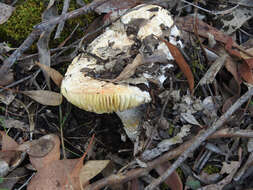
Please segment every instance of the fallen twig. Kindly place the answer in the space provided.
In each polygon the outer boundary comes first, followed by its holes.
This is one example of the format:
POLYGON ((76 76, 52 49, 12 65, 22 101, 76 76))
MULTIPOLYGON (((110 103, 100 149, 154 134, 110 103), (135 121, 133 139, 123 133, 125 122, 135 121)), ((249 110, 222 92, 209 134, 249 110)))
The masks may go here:
POLYGON ((17 85, 33 77, 35 75, 32 74, 28 76, 19 80, 14 82, 9 85, 4 87, 5 88, 0 89, 0 93, 5 90, 17 85))
POLYGON ((246 130, 241 130, 238 128, 224 128, 226 129, 222 129, 216 132, 212 135, 209 137, 208 138, 208 139, 221 138, 237 137, 248 138, 253 138, 253 130, 245 129, 246 130))
MULTIPOLYGON (((124 173, 114 174, 105 178, 102 179, 89 185, 84 188, 86 190, 98 190, 106 186, 115 184, 124 183, 133 179, 136 178, 146 175, 151 170, 157 166, 158 165, 168 161, 175 158, 179 156, 191 147, 194 146, 199 138, 202 138, 201 134, 205 134, 204 131, 200 131, 200 134, 196 136, 195 137, 174 149, 157 158, 152 161, 147 162, 147 167, 145 168, 141 168, 133 169, 129 171, 124 173)), ((222 129, 216 132, 212 135, 207 137, 209 139, 225 137, 235 137, 233 136, 252 138, 253 132, 252 130, 240 130, 225 128, 227 129, 222 129)), ((245 101, 252 96, 249 94, 253 94, 253 89, 250 89, 247 93, 238 100, 233 106, 233 112, 230 111, 232 107, 224 114, 228 115, 228 113, 232 114, 235 110, 239 108, 245 101)), ((217 126, 217 124, 222 125, 225 119, 221 119, 224 118, 228 118, 229 116, 224 117, 224 116, 219 120, 217 121, 215 126, 217 126)), ((209 130, 213 128, 211 127, 210 126, 209 130)))
POLYGON ((27 38, 21 45, 19 48, 18 48, 6 59, 5 60, 3 64, 0 68, 0 76, 2 76, 0 83, 0 85, 4 86, 8 84, 10 80, 8 77, 10 77, 10 73, 9 70, 15 62, 22 54, 23 52, 27 50, 40 35, 42 32, 47 30, 52 26, 59 23, 59 22, 74 18, 81 15, 93 10, 98 6, 99 6, 105 2, 107 1, 105 0, 96 0, 86 6, 83 7, 57 17, 48 21, 43 22, 35 26, 34 29, 27 38))
POLYGON ((165 173, 161 176, 155 180, 148 186, 144 189, 147 190, 151 190, 153 189, 169 177, 188 157, 190 153, 191 153, 200 146, 202 142, 203 142, 216 131, 221 127, 222 127, 225 122, 237 109, 241 107, 241 105, 247 101, 253 94, 253 87, 249 87, 249 90, 234 103, 214 124, 205 131, 201 133, 200 133, 188 149, 181 155, 179 157, 165 173))
POLYGON ((191 145, 194 141, 194 139, 191 139, 173 150, 168 152, 152 161, 148 162, 147 163, 147 167, 145 168, 141 168, 133 169, 127 172, 115 174, 109 176, 100 180, 85 187, 84 186, 84 190, 98 190, 106 186, 115 184, 124 183, 133 179, 136 178, 146 175, 151 170, 160 164, 168 161, 177 157, 189 147, 191 146, 191 145))
MULTIPOLYGON (((62 31, 64 27, 65 21, 61 21, 58 25, 57 30, 55 35, 55 39, 59 38, 62 31)), ((64 4, 62 12, 62 14, 66 14, 69 8, 69 6, 70 0, 64 0, 64 4)))

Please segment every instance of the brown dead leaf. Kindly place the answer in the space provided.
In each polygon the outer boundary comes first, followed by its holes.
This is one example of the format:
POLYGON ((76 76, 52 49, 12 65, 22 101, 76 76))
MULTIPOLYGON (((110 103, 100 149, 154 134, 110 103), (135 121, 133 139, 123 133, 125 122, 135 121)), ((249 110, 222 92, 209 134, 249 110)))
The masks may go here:
POLYGON ((249 59, 244 59, 247 64, 251 70, 252 68, 253 70, 253 58, 247 58, 249 59))
POLYGON ((127 65, 120 74, 116 78, 112 80, 112 82, 116 82, 128 79, 129 78, 133 75, 134 75, 136 68, 143 63, 142 55, 139 54, 138 53, 132 63, 127 65))
POLYGON ((232 46, 233 42, 231 37, 230 37, 227 42, 225 48, 229 53, 230 55, 234 56, 243 61, 243 63, 239 65, 239 69, 238 70, 241 77, 247 82, 251 84, 253 84, 253 75, 252 71, 253 65, 253 58, 244 59, 239 52, 239 51, 232 49, 232 46))
POLYGON ((2 149, 0 152, 0 160, 1 164, 0 175, 1 177, 4 176, 14 169, 18 166, 19 166, 22 161, 23 161, 25 157, 25 153, 21 151, 18 151, 17 149, 19 145, 10 137, 4 132, 2 131, 0 131, 1 137, 1 141, 2 149))
MULTIPOLYGON (((75 187, 83 189, 82 188, 82 184, 80 182, 80 175, 81 169, 83 165, 83 161, 87 153, 88 150, 89 152, 89 148, 87 148, 86 152, 79 160, 78 158, 78 162, 75 164, 70 173, 69 176, 68 175, 66 179, 65 177, 65 186, 72 185, 70 186, 75 186, 75 187)), ((89 145, 91 145, 90 143, 89 145)), ((93 143, 93 140, 92 141, 93 143)))
MULTIPOLYGON (((82 190, 82 185, 80 179, 80 173, 83 166, 83 161, 84 159, 91 149, 91 147, 92 147, 95 136, 95 134, 93 134, 91 138, 87 148, 85 152, 81 158, 79 160, 73 169, 70 175, 71 177, 71 178, 75 179, 76 183, 78 182, 78 187, 80 184, 80 186, 82 190)), ((69 178, 66 180, 66 184, 68 184, 69 178)))
MULTIPOLYGON (((168 185, 171 190, 183 190, 183 185, 181 180, 179 176, 175 170, 164 182, 165 183, 168 185)), ((166 162, 164 163, 160 165, 159 165, 155 168, 159 175, 161 175, 172 165, 168 162, 166 162)))
POLYGON ((1 9, 0 14, 0 24, 2 24, 6 22, 12 14, 12 13, 15 9, 15 8, 6 4, 0 2, 0 11, 1 9))
POLYGON ((83 167, 82 168, 80 174, 80 181, 82 185, 84 185, 88 183, 90 179, 91 179, 101 172, 105 167, 109 164, 110 160, 90 160, 92 161, 87 161, 83 167))
POLYGON ((29 141, 31 142, 26 142, 19 146, 18 150, 26 151, 29 155, 30 160, 32 165, 38 170, 48 165, 52 162, 60 159, 60 141, 58 136, 53 134, 49 134, 44 136, 37 140, 29 141))
MULTIPOLYGON (((200 20, 198 20, 197 24, 196 22, 198 29, 198 34, 203 37, 208 38, 208 35, 212 34, 214 36, 215 40, 220 42, 224 44, 227 44, 228 41, 231 37, 227 35, 219 30, 211 26, 200 20)), ((183 30, 190 32, 193 32, 194 30, 194 18, 191 16, 186 16, 188 17, 183 17, 177 18, 176 23, 177 21, 177 26, 178 26, 183 30)), ((249 52, 247 52, 235 42, 233 40, 232 42, 232 46, 238 49, 243 52, 249 56, 253 57, 253 54, 249 52)))
POLYGON ((55 84, 59 87, 61 86, 61 84, 63 77, 59 72, 52 68, 46 65, 42 64, 38 62, 35 62, 35 64, 39 66, 42 70, 48 74, 55 84))
POLYGON ((57 106, 61 104, 62 102, 62 95, 58 93, 52 91, 42 90, 32 90, 30 91, 21 91, 20 93, 24 94, 28 96, 39 103, 45 105, 53 106, 57 106))
POLYGON ((253 69, 253 58, 251 57, 250 57, 246 59, 243 58, 243 56, 241 56, 240 52, 236 50, 232 49, 232 44, 233 42, 231 37, 230 37, 227 42, 225 48, 229 53, 231 55, 236 57, 241 60, 242 60, 248 65, 250 69, 253 69))
MULTIPOLYGON (((63 160, 56 160, 52 162, 38 171, 32 179, 27 189, 30 190, 36 190, 34 189, 45 190, 51 189, 58 190, 69 189, 80 190, 81 188, 79 178, 79 174, 75 176, 72 175, 73 171, 80 162, 80 159, 67 159, 63 160)), ((81 171, 81 167, 80 165, 80 169, 81 171)))
POLYGON ((233 41, 232 37, 228 37, 228 39, 225 45, 225 48, 226 50, 229 54, 238 58, 241 59, 241 55, 239 51, 233 49, 233 41))
POLYGON ((246 63, 243 63, 239 65, 238 70, 239 73, 242 78, 248 83, 253 84, 253 74, 251 69, 250 68, 246 63))
POLYGON ((0 151, 0 164, 1 162, 0 177, 2 177, 4 176, 21 164, 25 157, 25 153, 20 151, 12 150, 8 150, 6 151, 0 151))
POLYGON ((191 94, 193 94, 194 86, 194 77, 191 70, 189 66, 186 62, 180 51, 179 52, 178 48, 169 42, 161 38, 158 38, 166 44, 169 49, 171 54, 175 60, 181 70, 187 79, 189 86, 189 88, 191 92, 191 94))
MULTIPOLYGON (((81 169, 83 165, 83 161, 93 142, 95 135, 93 135, 91 139, 87 149, 83 156, 79 159, 71 159, 57 160, 53 160, 46 164, 44 164, 44 167, 41 167, 33 178, 28 186, 28 190, 32 190, 36 189, 43 190, 53 189, 55 190, 70 189, 79 190, 81 189, 80 178, 79 176, 80 174, 81 169)), ((56 140, 56 137, 52 139, 56 140)), ((58 148, 57 152, 58 150, 59 152, 59 146, 58 148)), ((50 153, 53 152, 52 150, 50 153)))
POLYGON ((1 137, 2 151, 13 150, 17 150, 15 149, 19 146, 18 145, 15 141, 16 140, 14 140, 5 133, 6 132, 0 131, 1 137))
POLYGON ((229 57, 228 57, 225 64, 225 67, 233 76, 239 87, 242 82, 242 80, 238 72, 237 64, 236 64, 234 60, 229 57))

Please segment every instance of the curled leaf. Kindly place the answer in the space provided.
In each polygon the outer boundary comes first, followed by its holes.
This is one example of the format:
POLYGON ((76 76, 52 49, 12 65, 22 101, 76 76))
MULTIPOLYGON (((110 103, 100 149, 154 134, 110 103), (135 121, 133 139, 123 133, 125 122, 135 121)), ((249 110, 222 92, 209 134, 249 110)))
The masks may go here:
POLYGON ((27 189, 30 190, 38 189, 43 190, 53 189, 57 190, 64 189, 81 189, 79 179, 79 172, 78 175, 72 175, 73 171, 78 164, 80 159, 66 159, 64 160, 56 160, 50 163, 46 166, 40 169, 34 176, 29 184, 27 189))
POLYGON ((28 149, 27 151, 29 155, 31 163, 37 170, 41 170, 43 168, 47 166, 52 162, 60 159, 60 141, 58 136, 53 134, 49 134, 42 137, 40 139, 29 142, 28 143, 28 149))
POLYGON ((8 136, 5 132, 1 131, 0 130, 1 139, 1 143, 2 147, 1 151, 13 150, 17 150, 15 149, 19 146, 18 145, 15 140, 8 136))
POLYGON ((80 174, 80 181, 82 185, 87 184, 87 182, 98 174, 109 164, 110 160, 93 160, 85 163, 85 164, 82 168, 80 174))
POLYGON ((48 74, 55 84, 59 87, 61 86, 61 84, 63 77, 59 72, 52 68, 44 64, 42 64, 38 62, 36 62, 36 66, 37 64, 42 70, 48 74))
POLYGON ((252 71, 249 66, 245 63, 243 63, 239 65, 238 71, 241 76, 247 83, 252 84, 253 84, 253 75, 252 71))
POLYGON ((187 79, 191 93, 193 94, 194 86, 194 77, 191 70, 189 66, 186 62, 184 58, 181 53, 176 46, 165 40, 161 38, 158 38, 166 44, 169 49, 171 54, 175 60, 178 65, 180 69, 183 73, 187 79))
MULTIPOLYGON (((165 183, 169 186, 171 190, 183 190, 183 185, 179 175, 178 175, 176 171, 174 171, 171 175, 171 176, 167 178, 164 182, 165 183)), ((156 172, 157 170, 158 174, 162 175, 171 165, 169 162, 166 162, 161 164, 156 167, 156 172)))
POLYGON ((113 81, 113 82, 117 82, 123 80, 125 80, 129 78, 133 75, 134 75, 136 68, 143 63, 142 56, 141 54, 137 54, 137 55, 131 64, 128 64, 119 75, 119 76, 116 77, 113 81))
POLYGON ((34 90, 30 91, 22 91, 21 93, 28 96, 39 103, 44 105, 53 106, 57 106, 61 104, 62 102, 62 95, 58 93, 50 91, 44 90, 34 90))

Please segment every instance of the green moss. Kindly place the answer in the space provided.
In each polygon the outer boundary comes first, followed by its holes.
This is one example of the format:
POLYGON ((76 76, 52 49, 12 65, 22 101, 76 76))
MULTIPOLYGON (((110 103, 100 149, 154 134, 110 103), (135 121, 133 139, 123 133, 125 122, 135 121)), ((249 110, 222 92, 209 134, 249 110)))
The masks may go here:
POLYGON ((205 170, 203 171, 210 175, 212 174, 219 173, 220 169, 217 167, 210 164, 207 164, 204 168, 203 170, 205 170))
POLYGON ((162 183, 160 186, 161 190, 168 190, 169 188, 169 187, 166 183, 162 183))
POLYGON ((180 179, 184 179, 184 174, 181 168, 177 168, 176 171, 178 174, 180 178, 180 179))
POLYGON ((19 2, 22 4, 17 5, 15 10, 14 12, 7 22, 1 25, 0 26, 0 37, 1 41, 7 41, 11 43, 15 47, 23 42, 27 37, 32 30, 34 25, 41 22, 41 15, 43 11, 45 8, 43 4, 43 1, 37 0, 26 0, 28 1, 19 2))
POLYGON ((172 136, 174 132, 175 127, 173 127, 175 126, 171 124, 168 131, 169 135, 172 136))
MULTIPOLYGON (((79 26, 77 30, 75 32, 75 39, 81 38, 84 34, 84 32, 88 25, 89 24, 95 19, 95 14, 93 13, 89 13, 73 19, 70 19, 65 22, 64 29, 61 34, 59 38, 54 41, 53 44, 58 44, 65 40, 72 32, 78 23, 79 25, 79 26)), ((69 12, 74 10, 80 8, 76 3, 75 1, 70 1, 70 3, 68 11, 69 12)), ((63 1, 60 1, 58 5, 57 4, 59 14, 61 14, 63 6, 63 1)), ((91 2, 91 0, 84 0, 85 3, 87 3, 91 2)))
MULTIPOLYGON (((20 0, 14 12, 7 22, 1 25, 0 26, 0 41, 4 41, 10 43, 12 47, 18 47, 27 37, 33 30, 33 26, 41 22, 41 16, 43 12, 46 8, 48 0, 43 1, 39 0, 20 0)), ((51 48, 55 47, 65 40, 71 33, 77 24, 79 24, 79 28, 75 33, 73 40, 77 39, 83 36, 84 31, 88 24, 92 22, 95 17, 95 13, 89 13, 91 14, 86 14, 77 18, 71 19, 66 21, 64 28, 59 39, 53 40, 54 34, 52 32, 50 43, 51 48)), ((69 11, 71 11, 80 8, 74 1, 70 1, 69 11)), ((59 16, 61 13, 63 5, 63 1, 58 1, 57 5, 59 16)), ((32 45, 32 50, 36 50, 36 45, 32 45)), ((85 4, 92 0, 84 0, 85 4)))

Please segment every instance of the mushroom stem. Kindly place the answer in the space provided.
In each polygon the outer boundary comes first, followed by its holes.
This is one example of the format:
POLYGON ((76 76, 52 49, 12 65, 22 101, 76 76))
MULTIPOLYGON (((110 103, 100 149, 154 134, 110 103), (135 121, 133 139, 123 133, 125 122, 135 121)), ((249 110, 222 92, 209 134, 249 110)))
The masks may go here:
POLYGON ((124 127, 124 129, 127 135, 130 139, 131 141, 135 142, 137 137, 139 133, 139 128, 140 124, 145 112, 145 105, 143 105, 130 109, 129 109, 122 111, 117 111, 116 114, 118 115, 122 122, 124 127))

